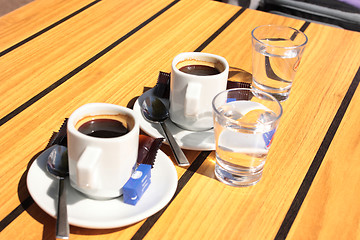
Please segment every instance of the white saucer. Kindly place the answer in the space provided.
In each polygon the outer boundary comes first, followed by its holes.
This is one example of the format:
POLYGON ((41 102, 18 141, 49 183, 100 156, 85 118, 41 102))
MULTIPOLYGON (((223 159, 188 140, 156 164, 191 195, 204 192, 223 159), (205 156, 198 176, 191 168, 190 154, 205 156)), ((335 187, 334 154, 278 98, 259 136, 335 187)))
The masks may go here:
MULTIPOLYGON (((214 130, 212 129, 205 131, 193 131, 185 130, 181 128, 174 124, 170 119, 166 121, 167 126, 177 142, 181 148, 185 149, 202 151, 207 150, 215 150, 214 130)), ((160 124, 150 122, 145 119, 141 112, 140 104, 138 99, 135 103, 133 109, 136 115, 140 121, 140 126, 143 131, 149 135, 155 138, 159 138, 164 137, 160 124)), ((168 106, 169 105, 168 100, 162 98, 161 100, 168 106)), ((147 94, 152 91, 150 90, 143 94, 147 94)))
MULTIPOLYGON (((172 162, 165 153, 159 150, 156 159, 154 167, 151 171, 151 184, 137 204, 135 206, 124 203, 122 197, 110 200, 94 200, 87 197, 71 187, 68 180, 66 182, 67 193, 68 215, 69 224, 85 228, 102 229, 114 228, 126 226, 140 221, 154 214, 163 208, 172 198, 176 190, 178 181, 176 170, 172 162)), ((27 186, 31 196, 41 209, 50 215, 56 217, 56 209, 55 205, 58 192, 58 181, 46 171, 46 162, 49 154, 53 147, 51 147, 45 151, 34 161, 29 169, 27 177, 27 186)))

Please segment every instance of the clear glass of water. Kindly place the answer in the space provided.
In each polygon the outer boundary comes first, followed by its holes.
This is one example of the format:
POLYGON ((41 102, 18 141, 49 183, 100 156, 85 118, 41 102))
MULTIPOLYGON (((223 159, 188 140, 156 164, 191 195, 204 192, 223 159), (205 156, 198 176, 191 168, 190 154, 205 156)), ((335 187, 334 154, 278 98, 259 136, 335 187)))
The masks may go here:
POLYGON ((215 175, 220 181, 233 186, 250 186, 255 184, 261 180, 264 165, 276 130, 282 115, 282 107, 279 101, 271 95, 262 91, 256 89, 242 88, 237 88, 224 91, 215 96, 212 103, 213 110, 214 128, 216 144, 216 156, 215 175))
POLYGON ((288 98, 295 75, 297 71, 308 40, 307 36, 302 32, 296 29, 286 26, 266 25, 257 27, 252 32, 252 68, 253 74, 252 87, 266 92, 271 94, 280 101, 284 101, 288 98))

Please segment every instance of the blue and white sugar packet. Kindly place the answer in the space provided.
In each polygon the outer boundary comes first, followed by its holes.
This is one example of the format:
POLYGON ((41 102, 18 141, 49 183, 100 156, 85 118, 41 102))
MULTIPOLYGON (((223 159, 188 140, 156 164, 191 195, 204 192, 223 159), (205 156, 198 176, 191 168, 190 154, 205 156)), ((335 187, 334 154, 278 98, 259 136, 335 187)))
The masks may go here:
POLYGON ((135 206, 149 186, 151 182, 151 165, 145 164, 140 164, 136 169, 129 180, 127 182, 124 186, 123 189, 123 197, 124 203, 130 204, 135 206))

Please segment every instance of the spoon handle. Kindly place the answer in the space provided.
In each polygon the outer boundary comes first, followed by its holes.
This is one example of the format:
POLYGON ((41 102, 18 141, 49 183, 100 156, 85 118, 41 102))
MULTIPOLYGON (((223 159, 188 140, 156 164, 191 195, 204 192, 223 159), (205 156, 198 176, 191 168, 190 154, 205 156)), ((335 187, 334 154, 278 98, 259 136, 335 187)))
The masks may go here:
POLYGON ((59 178, 59 190, 57 215, 56 232, 56 238, 59 239, 68 239, 69 237, 69 228, 67 212, 66 193, 65 186, 65 182, 63 178, 59 178))
POLYGON ((181 166, 188 166, 190 165, 185 155, 179 146, 171 133, 164 122, 160 122, 160 124, 165 134, 165 136, 170 146, 178 165, 181 166))

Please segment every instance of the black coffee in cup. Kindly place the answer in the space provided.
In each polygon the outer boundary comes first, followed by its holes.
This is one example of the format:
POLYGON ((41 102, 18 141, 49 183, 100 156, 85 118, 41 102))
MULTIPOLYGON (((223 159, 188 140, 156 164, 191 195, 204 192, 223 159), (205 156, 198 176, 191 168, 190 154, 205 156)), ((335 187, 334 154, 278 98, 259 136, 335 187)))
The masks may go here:
POLYGON ((220 73, 220 71, 214 67, 209 66, 205 65, 188 65, 180 68, 179 70, 185 73, 186 73, 199 76, 215 75, 220 73))
POLYGON ((118 137, 122 136, 126 134, 130 131, 134 121, 128 116, 124 115, 99 115, 95 116, 89 116, 85 117, 78 122, 75 127, 80 132, 86 135, 99 138, 111 138, 118 137))
POLYGON ((179 71, 189 74, 200 76, 204 76, 215 75, 220 73, 224 71, 224 67, 221 63, 217 62, 209 62, 196 59, 185 59, 187 60, 180 61, 176 66, 179 71))

